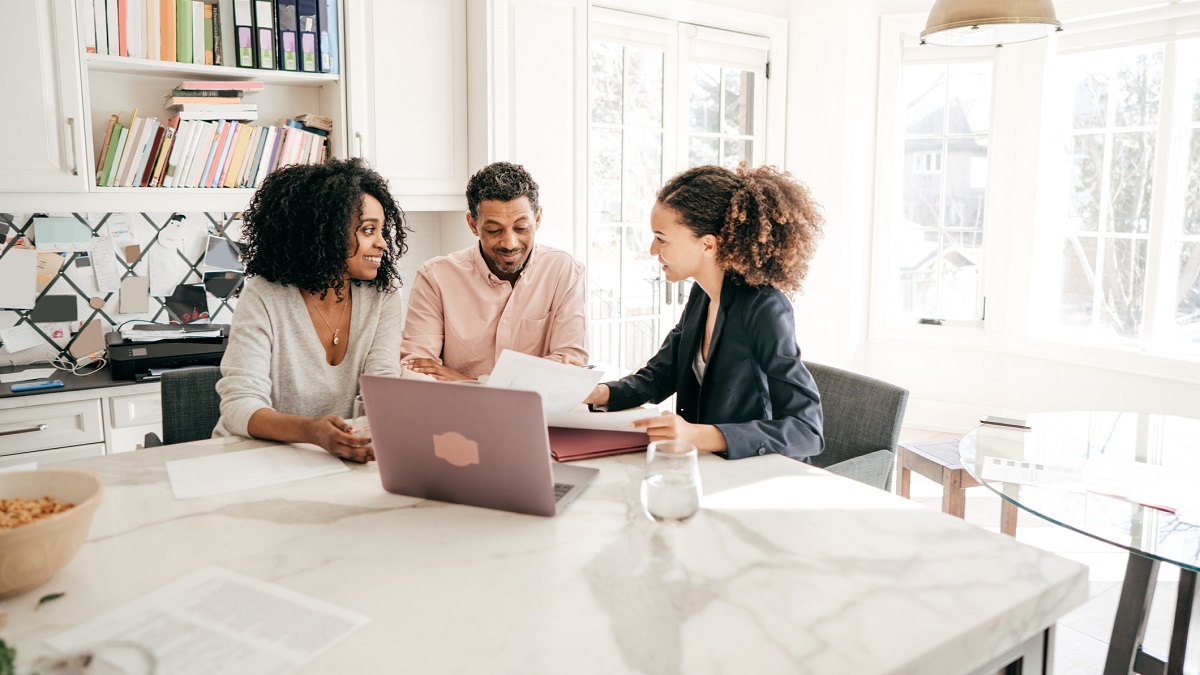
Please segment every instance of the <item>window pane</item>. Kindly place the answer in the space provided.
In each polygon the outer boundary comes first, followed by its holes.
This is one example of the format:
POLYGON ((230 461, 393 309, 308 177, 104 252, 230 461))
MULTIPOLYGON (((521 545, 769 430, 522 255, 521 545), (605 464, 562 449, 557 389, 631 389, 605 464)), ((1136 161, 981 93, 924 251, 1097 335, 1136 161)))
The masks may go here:
POLYGON ((743 161, 747 162, 748 164, 752 162, 752 141, 741 139, 725 139, 722 144, 723 148, 722 166, 732 170, 736 169, 739 163, 743 161))
POLYGON ((591 99, 592 97, 591 119, 595 122, 621 124, 621 109, 623 77, 622 68, 623 48, 619 45, 597 42, 593 44, 590 67, 591 99))
POLYGON ((1069 237, 1065 244, 1063 254, 1063 270, 1060 317, 1061 322, 1064 326, 1083 328, 1090 325, 1094 300, 1094 277, 1097 243, 1094 237, 1069 237))
POLYGON ((902 99, 905 109, 905 129, 908 134, 942 134, 944 130, 944 115, 946 96, 946 84, 948 76, 948 68, 944 65, 926 65, 914 66, 910 65, 903 68, 902 99))
POLYGON ((688 161, 689 167, 711 164, 717 164, 719 159, 719 139, 715 138, 710 138, 690 136, 688 140, 689 144, 688 161))
POLYGON ((1149 231, 1149 224, 1154 164, 1154 132, 1134 132, 1130 133, 1118 133, 1113 135, 1113 154, 1110 178, 1111 182, 1110 229, 1116 232, 1128 232, 1145 233, 1149 231))
POLYGON ((626 73, 625 124, 638 126, 661 127, 663 123, 663 81, 664 55, 661 51, 642 48, 628 47, 626 51, 626 73))
POLYGON ((628 226, 624 229, 624 265, 621 278, 622 290, 622 307, 624 316, 642 316, 655 314, 661 310, 661 284, 655 282, 661 275, 661 269, 655 257, 651 256, 649 252, 652 235, 650 226, 644 225, 628 226))
POLYGON ((624 324, 624 330, 626 343, 625 358, 619 366, 623 369, 631 371, 641 366, 648 358, 656 352, 660 345, 659 319, 655 318, 629 321, 624 324))
POLYGON ((588 284, 590 299, 590 314, 592 319, 605 319, 619 316, 621 270, 622 230, 621 226, 592 226, 588 265, 588 284))
POLYGON ((1062 58, 1061 65, 1067 85, 1073 93, 1073 104, 1072 127, 1076 129, 1092 129, 1103 128, 1106 123, 1110 75, 1103 70, 1090 70, 1091 55, 1079 55, 1062 58))
POLYGON ((1100 324, 1118 336, 1131 338, 1140 337, 1142 326, 1147 244, 1145 240, 1116 239, 1106 242, 1103 294, 1104 307, 1099 316, 1100 324))
POLYGON ((627 164, 625 168, 624 190, 623 221, 627 223, 649 223, 649 211, 653 205, 655 194, 662 182, 662 133, 658 131, 632 129, 625 133, 625 156, 627 164))
POLYGON ((949 228, 982 228, 987 174, 987 138, 954 138, 947 141, 945 193, 945 215, 943 226, 949 228))
POLYGON ((1115 125, 1119 127, 1157 125, 1162 82, 1163 50, 1162 44, 1121 50, 1114 52, 1117 88, 1116 92, 1115 125))
POLYGON ((735 69, 725 68, 723 72, 724 99, 724 116, 722 128, 724 133, 730 134, 749 135, 754 133, 753 127, 754 73, 735 69))
POLYGON ((1104 138, 1099 134, 1086 134, 1075 136, 1073 144, 1073 155, 1071 159, 1071 190, 1068 217, 1068 229, 1074 231, 1085 231, 1094 232, 1098 230, 1102 180, 1101 169, 1103 162, 1104 138))
POLYGON ((1182 338, 1193 344, 1200 344, 1200 243, 1185 243, 1182 248, 1177 288, 1177 299, 1175 321, 1180 330, 1182 338))
POLYGON ((992 63, 966 63, 951 65, 949 76, 949 99, 946 109, 948 134, 966 133, 976 134, 987 132, 989 128, 991 107, 992 75, 992 63))
POLYGON ((690 129, 694 131, 719 132, 720 94, 720 84, 721 68, 717 66, 692 62, 689 66, 689 109, 690 129))
POLYGON ((936 228, 940 223, 942 179, 940 164, 942 140, 938 139, 916 139, 905 142, 905 175, 902 207, 905 220, 917 225, 936 228), (937 170, 925 170, 937 164, 937 170), (915 165, 920 165, 922 170, 915 170, 915 165))
POLYGON ((1184 213, 1183 232, 1187 234, 1200 234, 1200 128, 1191 132, 1190 155, 1187 176, 1187 183, 1184 206, 1184 213))
POLYGON ((590 208, 593 222, 619 222, 621 217, 622 133, 619 129, 593 128, 591 136, 589 192, 590 208))
POLYGON ((904 314, 925 317, 938 317, 938 269, 937 260, 939 247, 936 230, 922 230, 913 228, 900 232, 897 238, 897 260, 899 264, 899 284, 900 304, 904 314))
POLYGON ((977 311, 980 277, 979 257, 982 251, 975 248, 967 248, 960 245, 956 237, 949 234, 942 234, 942 248, 937 262, 939 268, 941 292, 939 317, 950 319, 978 319, 977 311))

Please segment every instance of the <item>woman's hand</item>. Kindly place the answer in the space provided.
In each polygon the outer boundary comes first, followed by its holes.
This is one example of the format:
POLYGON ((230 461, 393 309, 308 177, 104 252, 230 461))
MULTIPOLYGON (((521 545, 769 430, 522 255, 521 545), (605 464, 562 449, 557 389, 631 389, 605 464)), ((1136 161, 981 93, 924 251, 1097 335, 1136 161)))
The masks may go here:
POLYGON ((717 427, 711 425, 691 424, 678 415, 670 412, 664 412, 660 416, 633 421, 633 426, 643 430, 649 437, 651 442, 665 440, 678 440, 692 443, 698 450, 712 452, 721 451, 727 449, 724 436, 717 427))
POLYGON ((474 379, 452 370, 432 359, 424 358, 417 358, 403 362, 402 367, 408 368, 412 371, 430 376, 439 381, 462 381, 474 379))
POLYGON ((610 392, 607 385, 601 384, 596 386, 583 402, 583 404, 605 406, 608 404, 610 397, 610 392))
POLYGON ((352 461, 362 463, 374 460, 374 455, 370 437, 352 434, 352 427, 342 418, 336 415, 326 415, 319 418, 310 418, 307 431, 310 442, 317 444, 335 456, 352 461))

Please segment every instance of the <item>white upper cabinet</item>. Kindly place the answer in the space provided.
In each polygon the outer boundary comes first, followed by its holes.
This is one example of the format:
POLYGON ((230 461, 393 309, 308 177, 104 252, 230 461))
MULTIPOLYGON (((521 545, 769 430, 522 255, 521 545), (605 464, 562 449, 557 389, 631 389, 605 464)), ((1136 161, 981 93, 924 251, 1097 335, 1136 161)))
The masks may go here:
POLYGON ((75 40, 74 11, 72 0, 21 0, 0 2, 0 63, 5 64, 2 77, 5 100, 0 136, 0 191, 42 192, 86 190, 87 179, 78 56, 75 40))
POLYGON ((346 43, 350 154, 361 156, 387 179, 401 207, 409 211, 448 211, 465 209, 464 193, 467 175, 466 0, 366 0, 346 4, 347 34, 354 37, 346 43))
POLYGON ((541 205, 545 209, 537 241, 570 251, 579 256, 586 254, 587 66, 587 2, 583 0, 471 0, 468 6, 469 79, 468 84, 470 166, 474 170, 494 161, 509 161, 524 165, 539 184, 541 205))

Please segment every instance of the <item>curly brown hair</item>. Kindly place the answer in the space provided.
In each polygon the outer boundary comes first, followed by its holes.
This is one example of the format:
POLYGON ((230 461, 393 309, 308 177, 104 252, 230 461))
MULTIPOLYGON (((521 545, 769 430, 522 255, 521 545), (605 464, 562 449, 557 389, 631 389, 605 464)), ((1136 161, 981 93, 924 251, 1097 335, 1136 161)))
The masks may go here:
POLYGON ((717 263, 725 270, 752 286, 772 286, 791 297, 801 289, 824 224, 819 205, 812 198, 806 186, 775 167, 765 166, 750 169, 743 163, 734 171, 715 165, 698 166, 684 171, 670 179, 658 192, 657 202, 675 211, 682 221, 696 236, 713 235, 718 241, 717 263))
POLYGON ((491 200, 506 202, 515 200, 523 196, 527 198, 534 213, 539 210, 539 186, 526 169, 521 165, 500 161, 485 166, 469 178, 466 193, 469 212, 473 218, 479 218, 479 206, 482 201, 491 200))

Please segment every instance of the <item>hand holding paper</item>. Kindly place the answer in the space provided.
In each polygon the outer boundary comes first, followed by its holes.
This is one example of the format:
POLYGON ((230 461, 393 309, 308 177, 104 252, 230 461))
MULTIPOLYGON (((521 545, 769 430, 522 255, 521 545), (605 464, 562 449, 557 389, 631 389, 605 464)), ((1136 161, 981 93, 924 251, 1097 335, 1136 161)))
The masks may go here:
POLYGON ((556 362, 505 349, 501 354, 487 382, 487 386, 537 392, 542 397, 543 407, 547 414, 567 412, 578 406, 594 389, 602 374, 594 370, 556 362))

